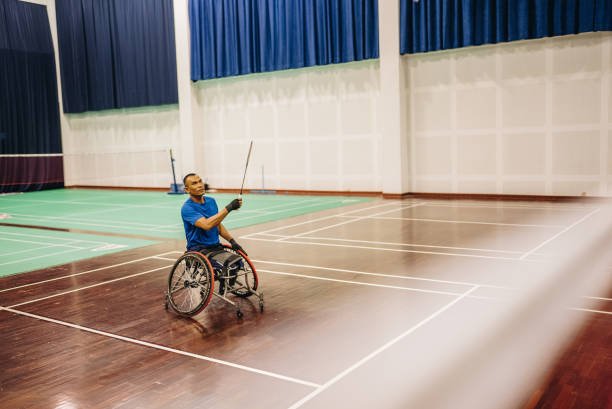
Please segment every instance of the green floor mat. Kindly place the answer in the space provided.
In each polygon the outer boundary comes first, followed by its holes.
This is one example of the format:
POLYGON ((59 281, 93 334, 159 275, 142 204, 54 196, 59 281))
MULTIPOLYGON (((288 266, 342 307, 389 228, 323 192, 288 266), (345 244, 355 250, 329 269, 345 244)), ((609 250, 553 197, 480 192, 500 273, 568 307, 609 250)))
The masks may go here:
POLYGON ((105 236, 15 227, 0 225, 0 276, 5 276, 85 259, 113 253, 120 251, 156 244, 158 242, 153 241, 110 236, 105 236))
MULTIPOLYGON (((180 216, 180 209, 188 195, 170 195, 160 192, 127 191, 84 189, 59 189, 37 192, 0 196, 0 213, 7 213, 11 218, 1 220, 6 223, 86 230, 176 239, 184 238, 183 225, 180 216)), ((369 198, 317 196, 266 195, 248 194, 243 196, 243 208, 231 213, 222 223, 229 229, 233 229, 361 202, 373 200, 369 198)), ((230 202, 237 195, 215 193, 206 195, 215 198, 220 208, 230 202)))

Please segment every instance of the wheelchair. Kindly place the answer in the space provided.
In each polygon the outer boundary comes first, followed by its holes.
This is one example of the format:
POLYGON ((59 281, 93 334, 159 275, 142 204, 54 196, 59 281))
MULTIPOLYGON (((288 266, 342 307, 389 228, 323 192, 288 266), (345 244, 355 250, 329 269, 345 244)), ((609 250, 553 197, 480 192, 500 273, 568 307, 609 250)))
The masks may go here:
POLYGON ((206 308, 214 295, 235 307, 238 318, 243 316, 238 303, 227 298, 226 294, 232 294, 240 298, 245 298, 255 295, 259 300, 260 311, 264 312, 263 293, 256 291, 259 283, 256 271, 252 263, 244 253, 233 249, 227 245, 223 245, 222 249, 204 253, 192 251, 186 252, 175 262, 169 275, 168 284, 168 289, 165 295, 165 308, 171 307, 178 315, 188 317, 194 316, 206 308), (218 281, 218 289, 215 293, 215 281, 218 281))

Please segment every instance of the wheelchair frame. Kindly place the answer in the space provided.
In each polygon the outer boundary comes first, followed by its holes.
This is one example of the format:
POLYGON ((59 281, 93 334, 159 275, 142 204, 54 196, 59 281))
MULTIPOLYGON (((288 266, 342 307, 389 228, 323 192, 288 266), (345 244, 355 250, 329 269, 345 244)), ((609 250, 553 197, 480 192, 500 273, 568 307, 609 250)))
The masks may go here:
POLYGON ((192 317, 204 310, 209 303, 213 295, 219 298, 235 307, 238 318, 243 317, 239 304, 229 299, 224 295, 229 292, 240 298, 246 298, 256 294, 259 300, 260 311, 264 312, 263 293, 256 291, 258 286, 258 277, 255 269, 249 258, 243 252, 232 249, 230 245, 223 245, 223 249, 206 253, 198 252, 186 252, 175 262, 169 275, 168 288, 165 294, 165 308, 171 307, 178 315, 192 317), (219 281, 218 290, 215 293, 215 281, 219 281), (179 305, 179 295, 184 301, 179 305), (190 305, 183 309, 186 303, 190 305))

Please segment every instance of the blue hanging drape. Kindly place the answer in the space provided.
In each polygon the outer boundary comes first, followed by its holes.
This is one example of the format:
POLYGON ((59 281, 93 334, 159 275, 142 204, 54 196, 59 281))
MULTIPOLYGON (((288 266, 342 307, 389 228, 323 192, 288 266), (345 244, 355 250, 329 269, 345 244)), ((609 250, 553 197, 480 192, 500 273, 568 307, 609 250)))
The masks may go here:
POLYGON ((171 0, 56 0, 56 7, 64 112, 71 113, 118 108, 171 104, 178 103, 173 4, 171 0))
POLYGON ((612 2, 608 0, 418 0, 400 0, 400 54, 425 52, 469 46, 579 33, 583 32, 612 30, 612 2))
POLYGON ((191 31, 191 77, 192 81, 253 73, 378 58, 378 0, 189 0, 189 15, 191 31))
POLYGON ((63 169, 61 156, 17 156, 22 155, 62 153, 55 58, 46 6, 12 0, 1 0, 0 5, 0 155, 0 192, 35 190, 63 186, 63 169))

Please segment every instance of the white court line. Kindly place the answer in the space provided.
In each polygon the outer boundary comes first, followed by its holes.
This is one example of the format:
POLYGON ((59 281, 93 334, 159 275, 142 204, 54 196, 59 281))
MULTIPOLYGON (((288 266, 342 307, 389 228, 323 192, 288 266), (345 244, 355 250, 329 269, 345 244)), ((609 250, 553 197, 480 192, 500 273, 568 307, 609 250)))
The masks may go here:
POLYGON ((118 206, 126 208, 143 207, 150 207, 154 205, 136 205, 116 203, 112 203, 100 202, 94 201, 93 197, 91 202, 68 201, 58 200, 49 200, 31 199, 21 198, 14 198, 19 203, 23 202, 38 203, 65 204, 72 204, 85 205, 92 206, 90 205, 113 206, 118 206))
POLYGON ((286 209, 278 210, 270 212, 265 215, 256 215, 244 217, 239 217, 240 215, 239 213, 236 218, 232 218, 229 222, 240 222, 244 220, 247 220, 259 217, 268 216, 274 214, 291 212, 308 208, 313 207, 320 206, 325 204, 325 202, 317 202, 312 204, 304 206, 292 207, 286 209))
POLYGON ((65 326, 107 337, 143 346, 165 351, 222 365, 275 378, 286 381, 316 388, 322 386, 318 384, 258 369, 234 363, 176 349, 144 341, 86 327, 75 324, 17 310, 5 307, 0 307, 0 309, 16 314, 25 316, 48 322, 65 326))
MULTIPOLYGON (((492 225, 498 226, 521 227, 527 227, 550 228, 559 228, 566 227, 563 225, 552 225, 530 224, 506 223, 489 222, 467 221, 433 219, 421 218, 413 218, 391 217, 378 217, 371 217, 377 219, 402 220, 412 221, 445 223, 464 224, 492 225)), ((339 217, 352 218, 356 218, 360 216, 341 216, 339 217)))
POLYGON ((598 313, 612 315, 612 312, 598 310, 579 308, 570 308, 571 310, 587 312, 598 313))
MULTIPOLYGON (((278 265, 282 265, 305 268, 318 269, 328 271, 335 271, 348 273, 380 277, 389 278, 394 278, 412 280, 423 281, 454 285, 475 286, 499 289, 506 289, 513 290, 518 288, 507 287, 485 284, 474 283, 461 281, 454 281, 434 279, 418 277, 396 275, 377 273, 373 273, 354 270, 334 268, 318 266, 298 264, 279 262, 261 260, 251 259, 252 262, 278 265)), ((259 269, 258 269, 255 271, 264 271, 259 269)))
MULTIPOLYGON (((45 242, 38 242, 29 240, 17 239, 0 237, 0 240, 2 240, 14 242, 18 242, 34 244, 48 244, 45 242)), ((53 246, 63 247, 67 247, 75 249, 79 249, 83 250, 91 247, 80 247, 67 244, 56 244, 53 246)), ((72 242, 79 241, 77 240, 70 240, 69 243, 72 242)), ((2 234, 1 231, 0 234, 2 234)), ((34 237, 37 238, 37 236, 34 237)))
MULTIPOLYGON (((71 219, 67 221, 72 225, 80 225, 101 227, 122 228, 134 228, 131 226, 127 226, 120 224, 100 223, 90 223, 86 222, 78 221, 80 219, 71 219)), ((58 221, 59 219, 58 217, 48 216, 36 216, 36 218, 41 219, 46 222, 53 221, 58 221)), ((12 216, 29 217, 34 217, 31 215, 26 215, 22 214, 12 213, 12 216)), ((140 228, 140 230, 148 230, 148 228, 140 228)), ((111 221, 111 223, 118 222, 116 221, 111 221)))
POLYGON ((361 208, 350 211, 323 217, 312 219, 302 222, 275 228, 263 231, 257 233, 259 234, 264 233, 268 233, 274 231, 281 230, 302 225, 307 224, 311 224, 311 223, 319 221, 337 217, 340 215, 344 215, 354 213, 371 209, 383 207, 391 205, 395 205, 399 203, 395 202, 388 202, 390 203, 385 203, 378 205, 361 208))
POLYGON ((283 240, 283 241, 265 239, 248 236, 241 236, 240 239, 271 242, 276 243, 280 243, 321 246, 350 248, 372 250, 400 252, 422 254, 442 255, 447 256, 465 257, 480 258, 502 260, 521 261, 540 262, 536 260, 520 260, 519 258, 495 256, 490 256, 471 254, 450 253, 444 252, 422 251, 403 249, 397 249, 378 247, 374 247, 350 245, 323 243, 304 242, 283 240))
POLYGON ((295 277, 308 278, 318 280, 336 282, 357 285, 376 287, 381 288, 394 289, 426 293, 444 295, 449 295, 454 296, 461 295, 461 293, 434 290, 420 289, 408 287, 387 285, 363 282, 351 280, 346 280, 336 279, 325 277, 314 276, 294 273, 282 272, 264 269, 259 269, 256 271, 264 272, 272 274, 281 275, 291 276, 295 277))
POLYGON ((147 229, 150 231, 159 231, 167 233, 170 232, 177 231, 183 231, 185 227, 181 224, 177 223, 178 224, 167 225, 163 225, 153 228, 147 229))
MULTIPOLYGON (((42 284, 63 279, 69 278, 94 272, 110 268, 116 267, 149 259, 155 256, 146 257, 125 262, 108 266, 106 266, 86 271, 58 277, 53 278, 32 283, 22 285, 6 289, 0 290, 0 293, 3 292, 19 289, 26 287, 42 284)), ((171 251, 169 252, 161 253, 156 256, 159 256, 171 253, 178 252, 176 251, 171 251)))
MULTIPOLYGON (((483 288, 488 288, 515 291, 521 290, 522 288, 501 286, 489 284, 476 283, 461 281, 456 281, 435 279, 419 277, 388 274, 376 273, 345 269, 309 265, 280 262, 262 260, 254 259, 250 260, 256 263, 259 263, 297 267, 305 268, 318 269, 328 271, 346 272, 347 273, 371 276, 387 278, 392 278, 430 282, 455 285, 472 286, 477 286, 483 288)), ((608 301, 612 301, 612 298, 599 297, 593 296, 580 296, 583 298, 608 301)), ((480 296, 470 296, 470 298, 489 299, 493 300, 499 298, 480 296)), ((257 271, 264 272, 268 270, 257 269, 257 271)), ((593 312, 597 312, 596 310, 592 310, 593 312)))
POLYGON ((311 393, 307 395, 299 401, 292 405, 289 409, 295 409, 300 407, 307 402, 324 391, 344 377, 367 362, 392 346, 404 338, 432 320, 478 288, 476 285, 470 289, 426 318, 374 351, 357 362, 324 384, 319 387, 311 393))
MULTIPOLYGON (((183 226, 178 223, 167 225, 152 224, 148 223, 130 222, 119 220, 94 219, 88 217, 82 218, 63 216, 44 216, 19 213, 11 213, 12 216, 16 216, 37 219, 42 219, 45 221, 55 221, 66 222, 74 224, 90 225, 94 226, 113 227, 130 227, 141 230, 156 230, 162 228, 174 228, 178 226, 183 226), (108 223, 118 223, 122 223, 119 226, 108 223), (98 222, 96 223, 87 223, 83 221, 98 222)), ((85 212, 76 214, 75 216, 83 216, 89 214, 97 213, 110 210, 106 209, 106 210, 94 212, 85 212)), ((111 209, 114 210, 124 210, 122 209, 111 209)))
POLYGON ((430 200, 429 204, 430 206, 445 207, 470 208, 480 208, 503 209, 522 209, 549 210, 572 210, 581 211, 594 209, 594 207, 585 207, 563 206, 542 206, 520 205, 505 205, 499 206, 491 205, 469 204, 462 204, 440 203, 432 202, 431 199, 427 199, 430 200))
MULTIPOLYGON (((447 246, 442 246, 419 244, 392 242, 373 241, 348 239, 336 238, 332 238, 320 236, 310 236, 308 237, 299 237, 299 239, 325 240, 336 241, 378 244, 403 246, 444 249, 463 250, 476 251, 500 253, 515 254, 523 254, 523 251, 501 250, 457 247, 447 246)), ((295 238, 297 237, 284 235, 270 234, 264 234, 267 236, 271 236, 289 238, 295 238)), ((250 234, 249 236, 256 236, 260 233, 250 234)), ((280 240, 270 240, 273 241, 282 241, 280 240)))
POLYGON ((88 289, 127 279, 135 277, 153 272, 160 270, 165 269, 172 267, 172 265, 169 265, 157 268, 138 273, 132 274, 127 276, 123 276, 118 278, 82 287, 75 289, 62 292, 48 296, 24 302, 10 306, 9 308, 12 308, 37 302, 56 297, 87 289, 88 289))
POLYGON ((176 259, 169 258, 157 256, 152 256, 151 258, 163 260, 172 261, 176 261, 176 259))
MULTIPOLYGON (((458 296, 462 295, 462 293, 412 288, 408 287, 387 285, 348 280, 344 280, 301 274, 275 271, 264 269, 257 269, 257 271, 266 273, 312 279, 358 285, 401 290, 443 295, 458 296)), ((501 297, 479 296, 468 295, 467 298, 497 301, 502 299, 501 297)), ((478 287, 482 287, 506 289, 516 291, 521 290, 516 288, 509 288, 487 285, 471 284, 474 288, 478 287)), ((608 312, 597 310, 593 310, 578 308, 569 308, 575 310, 597 313, 612 314, 608 312)), ((585 296, 582 298, 593 298, 585 296)), ((438 280, 430 280, 434 282, 438 280)), ((471 285, 466 283, 465 283, 465 285, 471 285)))
POLYGON ((599 297, 595 297, 589 296, 591 297, 586 297, 588 298, 607 301, 612 301, 612 298, 599 297))
POLYGON ((35 252, 39 250, 47 248, 64 246, 66 245, 58 244, 49 244, 47 245, 34 248, 27 248, 23 250, 12 252, 1 254, 0 253, 0 257, 12 256, 18 254, 26 252, 35 252))
MULTIPOLYGON (((75 249, 71 249, 59 252, 48 254, 46 254, 34 257, 28 257, 26 261, 47 257, 50 257, 62 254, 83 250, 87 250, 87 248, 73 248, 75 249)), ((24 260, 20 259, 20 260, 11 261, 11 262, 0 263, 0 266, 13 264, 20 263, 24 263, 24 260)))
MULTIPOLYGON (((161 229, 168 229, 173 228, 177 231, 183 230, 180 223, 169 225, 160 226, 156 224, 151 224, 135 222, 126 222, 120 221, 121 225, 111 224, 119 221, 113 220, 108 220, 85 218, 87 219, 63 216, 44 216, 20 213, 10 213, 14 216, 36 218, 48 221, 65 221, 73 224, 89 226, 123 228, 125 224, 136 225, 140 230, 151 231, 158 231, 161 229)), ((255 219, 259 217, 264 217, 272 214, 289 212, 325 204, 327 202, 319 201, 316 199, 308 199, 292 203, 288 203, 267 207, 264 215, 258 214, 244 217, 240 217, 240 213, 238 213, 238 217, 230 219, 225 223, 236 222, 240 222, 246 220, 255 219), (309 202, 316 202, 307 206, 295 206, 295 204, 309 202), (282 207, 286 207, 291 206, 285 209, 269 212, 268 209, 282 207)), ((124 207, 116 209, 107 209, 96 211, 82 213, 78 213, 77 216, 89 214, 119 210, 123 210, 127 207, 132 209, 136 205, 118 205, 124 207)), ((81 204, 78 202, 61 202, 63 203, 72 204, 70 203, 81 204)))
POLYGON ((70 242, 75 242, 92 243, 105 245, 112 244, 107 242, 101 241, 89 240, 69 238, 65 238, 53 236, 48 236, 36 234, 35 229, 32 229, 32 234, 21 233, 7 232, 0 230, 0 235, 7 235, 22 236, 36 238, 46 238, 54 240, 62 240, 70 242))
POLYGON ((602 209, 597 208, 570 225, 565 228, 559 232, 536 247, 529 251, 524 254, 519 258, 522 260, 552 241, 558 237, 571 229, 602 209))
MULTIPOLYGON (((334 224, 316 229, 304 232, 292 236, 289 238, 298 238, 305 235, 325 230, 342 225, 353 223, 357 221, 371 218, 377 216, 395 211, 401 211, 410 208, 426 205, 427 201, 422 203, 412 204, 408 206, 403 206, 398 209, 394 209, 376 213, 366 216, 361 216, 361 217, 334 224)), ((279 239, 280 242, 285 239, 279 239)))

